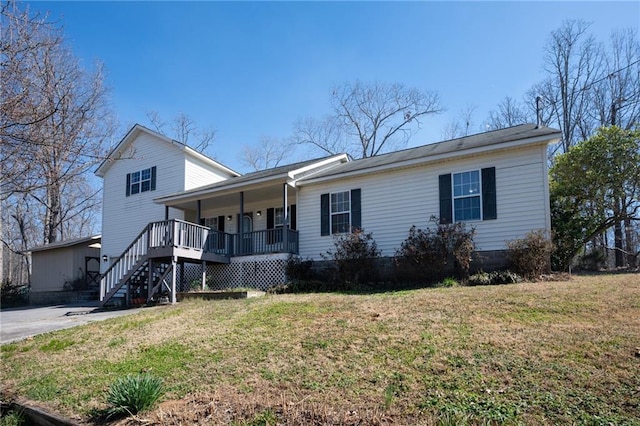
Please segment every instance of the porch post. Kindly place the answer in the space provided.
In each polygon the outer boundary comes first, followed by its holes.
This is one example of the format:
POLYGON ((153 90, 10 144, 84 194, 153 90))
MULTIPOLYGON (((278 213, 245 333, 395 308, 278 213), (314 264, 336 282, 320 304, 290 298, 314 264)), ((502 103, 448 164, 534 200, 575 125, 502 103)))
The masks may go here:
POLYGON ((239 231, 238 234, 239 238, 238 245, 238 250, 240 254, 244 254, 244 241, 243 237, 244 229, 243 231, 244 209, 244 193, 242 190, 240 193, 240 206, 239 221, 237 225, 239 231))
POLYGON ((287 211, 288 201, 288 186, 286 182, 283 185, 283 243, 285 252, 289 251, 288 237, 289 223, 289 212, 287 211))
POLYGON ((204 261, 202 261, 202 273, 201 290, 203 291, 205 290, 206 276, 206 262, 204 261))
POLYGON ((177 275, 176 266, 177 268, 177 258, 174 256, 172 256, 172 278, 171 303, 173 304, 177 303, 176 285, 177 275))
POLYGON ((154 263, 153 258, 149 258, 149 270, 148 283, 148 287, 147 302, 151 299, 152 295, 153 287, 154 263))
POLYGON ((201 200, 197 200, 197 222, 199 225, 203 225, 203 221, 201 211, 201 200))
POLYGON ((165 221, 169 220, 169 207, 167 206, 165 206, 165 219, 164 219, 165 221))

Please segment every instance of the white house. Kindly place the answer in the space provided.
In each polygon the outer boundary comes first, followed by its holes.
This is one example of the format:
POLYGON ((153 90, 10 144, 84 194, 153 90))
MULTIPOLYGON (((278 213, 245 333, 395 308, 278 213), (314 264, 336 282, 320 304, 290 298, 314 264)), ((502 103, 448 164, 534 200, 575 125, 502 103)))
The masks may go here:
POLYGON ((191 168, 185 167, 175 174, 184 180, 184 187, 171 190, 163 185, 160 193, 161 171, 168 174, 165 155, 170 145, 185 153, 189 149, 137 125, 125 138, 115 158, 125 158, 100 167, 99 174, 105 178, 103 233, 103 253, 115 258, 103 279, 102 299, 106 301, 126 288, 125 301, 134 297, 151 298, 157 291, 168 293, 174 298, 179 284, 265 288, 285 281, 284 266, 289 253, 314 261, 333 246, 333 235, 360 228, 373 235, 383 256, 392 256, 406 237, 411 226, 428 227, 433 215, 447 221, 462 221, 476 228, 476 246, 492 268, 504 261, 505 242, 520 237, 533 230, 550 231, 549 197, 547 175, 547 146, 558 141, 561 135, 557 130, 528 124, 399 151, 370 158, 352 161, 345 155, 327 157, 240 176, 216 162, 198 157, 203 170, 209 167, 210 177, 190 180, 191 168), (134 184, 132 173, 149 169, 146 195, 134 184), (137 211, 146 212, 124 231, 117 229, 119 221, 131 219, 137 211), (187 276, 184 264, 201 264, 201 272, 187 276), (128 248, 123 255, 115 254, 116 248, 128 248))
POLYGON ((132 241, 144 228, 148 223, 166 219, 184 219, 185 211, 170 209, 166 211, 165 207, 152 201, 159 197, 239 176, 236 172, 205 156, 185 145, 140 125, 136 124, 98 167, 95 174, 103 179, 103 196, 102 229, 103 233, 101 255, 101 270, 102 274, 121 255, 132 241))

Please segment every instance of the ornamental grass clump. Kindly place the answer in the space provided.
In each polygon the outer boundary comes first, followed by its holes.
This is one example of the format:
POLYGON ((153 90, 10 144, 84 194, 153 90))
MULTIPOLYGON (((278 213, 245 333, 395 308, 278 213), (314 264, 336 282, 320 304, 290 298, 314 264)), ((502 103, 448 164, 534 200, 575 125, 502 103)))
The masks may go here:
POLYGON ((163 386, 162 379, 145 373, 146 374, 128 375, 115 381, 111 386, 107 394, 107 401, 112 407, 107 410, 108 416, 121 415, 132 415, 150 409, 157 401, 163 393, 163 386))

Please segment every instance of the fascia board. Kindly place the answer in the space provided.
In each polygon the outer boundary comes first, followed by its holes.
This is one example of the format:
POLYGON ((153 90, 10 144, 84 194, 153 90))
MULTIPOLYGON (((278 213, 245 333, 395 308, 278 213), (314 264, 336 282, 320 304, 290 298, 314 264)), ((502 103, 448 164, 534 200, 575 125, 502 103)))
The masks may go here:
POLYGON ((460 151, 455 151, 388 164, 327 176, 315 178, 311 177, 308 179, 302 178, 297 182, 297 186, 304 186, 329 181, 355 177, 369 174, 378 173, 390 170, 413 167, 420 165, 461 159, 469 156, 508 149, 518 148, 522 146, 549 145, 560 141, 560 136, 550 138, 549 135, 535 137, 523 139, 497 144, 467 149, 460 151))

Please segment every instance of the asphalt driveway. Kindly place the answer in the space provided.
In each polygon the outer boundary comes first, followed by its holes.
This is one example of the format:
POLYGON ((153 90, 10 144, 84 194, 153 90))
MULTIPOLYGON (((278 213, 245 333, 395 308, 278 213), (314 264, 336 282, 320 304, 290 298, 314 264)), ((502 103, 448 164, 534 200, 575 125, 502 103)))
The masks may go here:
POLYGON ((32 306, 0 310, 0 344, 21 340, 35 335, 82 325, 94 321, 98 321, 125 315, 130 315, 141 312, 143 308, 120 310, 97 310, 97 303, 88 302, 83 304, 32 307, 32 306))

